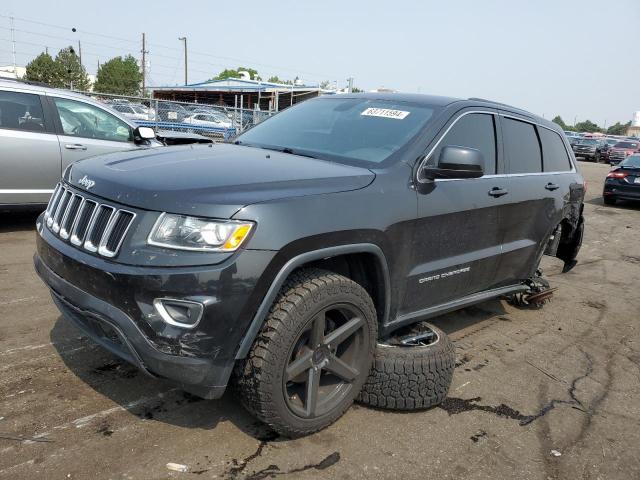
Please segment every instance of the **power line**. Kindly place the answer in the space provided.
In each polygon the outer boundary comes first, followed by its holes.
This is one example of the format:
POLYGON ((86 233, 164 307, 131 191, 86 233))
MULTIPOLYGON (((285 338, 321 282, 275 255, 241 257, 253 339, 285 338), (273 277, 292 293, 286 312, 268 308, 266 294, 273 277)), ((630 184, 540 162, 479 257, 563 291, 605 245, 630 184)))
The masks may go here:
MULTIPOLYGON (((265 64, 255 60, 232 57, 213 55, 208 53, 190 50, 190 55, 200 56, 248 64, 273 69, 277 71, 286 71, 321 78, 334 78, 339 75, 332 74, 330 75, 315 72, 304 71, 296 68, 265 64)), ((32 20, 19 17, 12 17, 16 20, 27 23, 49 27, 72 32, 115 40, 128 43, 138 46, 138 41, 131 39, 81 30, 76 28, 32 20)), ((163 45, 153 42, 146 42, 150 46, 179 52, 180 48, 163 45)), ((42 34, 38 32, 32 32, 24 31, 32 34, 44 36, 55 37, 51 35, 42 34)), ((99 45, 114 49, 113 45, 105 46, 107 45, 94 43, 94 47, 99 45)), ((156 53, 155 56, 174 59, 175 57, 164 56, 156 53)), ((11 18, 11 16, 0 14, 0 18, 11 18)), ((204 65, 210 65, 209 63, 203 62, 195 62, 204 65)), ((57 37, 66 39, 66 37, 57 37)))

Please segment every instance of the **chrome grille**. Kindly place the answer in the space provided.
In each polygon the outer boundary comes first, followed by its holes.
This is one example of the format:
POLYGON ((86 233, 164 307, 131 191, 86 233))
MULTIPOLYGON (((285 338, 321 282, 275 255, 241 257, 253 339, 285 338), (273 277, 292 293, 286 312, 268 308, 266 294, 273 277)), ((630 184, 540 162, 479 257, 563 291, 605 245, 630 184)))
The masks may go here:
POLYGON ((106 257, 113 257, 117 254, 134 219, 135 213, 106 204, 99 203, 73 191, 59 183, 55 189, 44 215, 44 221, 48 228, 62 239, 67 240, 75 246, 106 257))

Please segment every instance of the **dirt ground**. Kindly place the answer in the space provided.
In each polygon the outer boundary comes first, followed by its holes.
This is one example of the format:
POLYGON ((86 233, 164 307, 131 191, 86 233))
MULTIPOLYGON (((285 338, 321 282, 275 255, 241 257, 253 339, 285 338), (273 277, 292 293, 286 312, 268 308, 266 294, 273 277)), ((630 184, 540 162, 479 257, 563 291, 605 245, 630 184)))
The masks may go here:
POLYGON ((0 478, 14 479, 117 478, 230 478, 258 480, 268 478, 392 478, 553 479, 558 478, 627 479, 640 477, 640 205, 602 206, 601 189, 608 166, 580 162, 589 185, 586 206, 586 238, 576 267, 569 274, 560 274, 561 262, 546 258, 543 270, 557 290, 554 300, 540 311, 519 310, 502 301, 493 301, 447 315, 435 322, 449 333, 456 344, 458 364, 448 399, 441 407, 413 413, 393 413, 356 406, 330 428, 298 441, 279 438, 249 416, 229 393, 220 401, 205 401, 186 395, 161 381, 151 380, 91 343, 58 314, 47 291, 32 269, 35 215, 0 216, 0 478), (167 468, 169 462, 188 466, 185 473, 167 468))

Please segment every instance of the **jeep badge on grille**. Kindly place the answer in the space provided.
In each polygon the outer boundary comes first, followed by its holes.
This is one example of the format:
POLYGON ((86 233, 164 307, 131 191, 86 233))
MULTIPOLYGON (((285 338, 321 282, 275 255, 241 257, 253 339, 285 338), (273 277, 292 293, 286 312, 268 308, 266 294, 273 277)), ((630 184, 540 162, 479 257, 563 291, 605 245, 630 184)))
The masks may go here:
POLYGON ((95 181, 89 179, 86 175, 79 180, 78 179, 78 184, 84 187, 88 190, 92 188, 95 184, 95 181))

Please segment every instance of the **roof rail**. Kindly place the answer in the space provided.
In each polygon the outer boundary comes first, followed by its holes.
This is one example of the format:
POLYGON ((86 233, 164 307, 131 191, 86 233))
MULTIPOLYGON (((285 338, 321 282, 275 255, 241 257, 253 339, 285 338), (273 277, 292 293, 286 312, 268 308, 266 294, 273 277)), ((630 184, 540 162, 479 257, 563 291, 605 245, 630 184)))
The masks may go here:
POLYGON ((520 108, 507 104, 490 100, 477 97, 471 97, 467 99, 473 101, 480 101, 490 103, 497 105, 499 105, 514 109, 521 110, 520 108))
POLYGON ((43 87, 51 88, 49 84, 42 82, 27 80, 14 78, 10 78, 0 77, 0 81, 5 81, 21 83, 31 85, 43 87))

